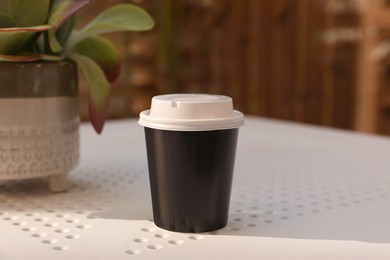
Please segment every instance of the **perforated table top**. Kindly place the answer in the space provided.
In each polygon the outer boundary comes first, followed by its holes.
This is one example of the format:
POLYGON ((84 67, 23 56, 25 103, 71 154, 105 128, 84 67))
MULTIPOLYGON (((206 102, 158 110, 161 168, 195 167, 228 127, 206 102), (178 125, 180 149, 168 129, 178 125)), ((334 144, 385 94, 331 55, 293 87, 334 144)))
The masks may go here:
POLYGON ((53 194, 48 191, 46 182, 41 179, 0 182, 0 260, 42 259, 262 259, 390 259, 390 138, 380 137, 251 117, 246 117, 246 124, 240 131, 228 226, 218 231, 202 234, 187 234, 170 232, 157 228, 152 221, 152 213, 143 130, 134 120, 112 121, 107 124, 102 135, 97 136, 89 125, 82 125, 81 131, 82 153, 81 164, 70 174, 70 189, 67 193, 53 194))

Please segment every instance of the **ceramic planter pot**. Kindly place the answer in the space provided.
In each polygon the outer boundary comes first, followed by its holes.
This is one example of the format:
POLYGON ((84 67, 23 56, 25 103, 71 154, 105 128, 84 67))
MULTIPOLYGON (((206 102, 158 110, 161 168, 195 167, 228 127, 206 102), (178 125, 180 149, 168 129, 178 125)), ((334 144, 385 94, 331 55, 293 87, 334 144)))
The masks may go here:
POLYGON ((68 173, 79 163, 79 124, 77 76, 77 67, 73 62, 67 61, 56 62, 8 63, 0 62, 0 181, 33 178, 47 176, 50 190, 56 192, 66 191, 68 173))

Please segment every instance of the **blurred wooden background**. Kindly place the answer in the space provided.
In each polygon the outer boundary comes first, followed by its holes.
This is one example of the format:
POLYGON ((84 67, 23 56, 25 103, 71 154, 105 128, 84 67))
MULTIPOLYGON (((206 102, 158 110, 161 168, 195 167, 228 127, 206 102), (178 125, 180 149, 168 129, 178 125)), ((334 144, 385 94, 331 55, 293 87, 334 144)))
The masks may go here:
MULTIPOLYGON (((188 92, 217 93, 231 96, 237 109, 249 114, 328 126, 386 134, 390 134, 390 67, 385 66, 388 59, 384 49, 380 54, 380 46, 385 49, 388 25, 385 18, 389 10, 389 1, 381 0, 209 0, 148 0, 118 1, 93 0, 78 18, 80 26, 107 6, 120 2, 130 2, 146 8, 156 21, 156 28, 150 32, 134 33, 121 33, 108 35, 115 43, 122 56, 123 66, 121 76, 113 86, 109 116, 113 118, 137 116, 139 112, 149 107, 151 96, 163 93, 188 92), (379 52, 378 57, 371 57, 375 51, 379 52)), ((86 118, 86 90, 83 83, 81 94, 84 98, 80 108, 86 118)))

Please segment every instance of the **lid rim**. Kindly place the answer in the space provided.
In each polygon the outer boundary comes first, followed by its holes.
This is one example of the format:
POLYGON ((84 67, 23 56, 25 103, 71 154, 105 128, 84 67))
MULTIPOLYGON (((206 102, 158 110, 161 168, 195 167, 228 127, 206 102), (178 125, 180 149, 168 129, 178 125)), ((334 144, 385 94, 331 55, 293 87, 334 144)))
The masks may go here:
POLYGON ((201 122, 214 122, 223 121, 238 120, 242 120, 243 118, 243 113, 239 111, 235 110, 233 110, 232 117, 209 118, 205 118, 187 119, 178 118, 158 117, 150 116, 150 109, 143 111, 139 114, 139 117, 148 121, 154 122, 171 122, 184 123, 188 123, 190 124, 194 122, 194 123, 201 122))
POLYGON ((221 95, 201 94, 171 94, 169 95, 162 95, 153 97, 150 109, 145 110, 140 113, 138 123, 143 126, 152 128, 168 130, 191 131, 216 130, 221 129, 238 128, 244 124, 244 115, 240 111, 234 110, 231 97, 221 95))

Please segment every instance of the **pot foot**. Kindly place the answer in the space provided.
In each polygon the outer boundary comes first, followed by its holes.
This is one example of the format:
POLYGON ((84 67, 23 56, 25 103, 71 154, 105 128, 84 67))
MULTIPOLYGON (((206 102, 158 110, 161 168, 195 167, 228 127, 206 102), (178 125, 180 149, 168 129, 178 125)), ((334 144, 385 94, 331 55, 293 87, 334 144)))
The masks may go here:
POLYGON ((48 182, 49 188, 51 192, 64 192, 67 190, 68 182, 68 173, 62 173, 60 174, 56 174, 49 176, 48 177, 48 182))

